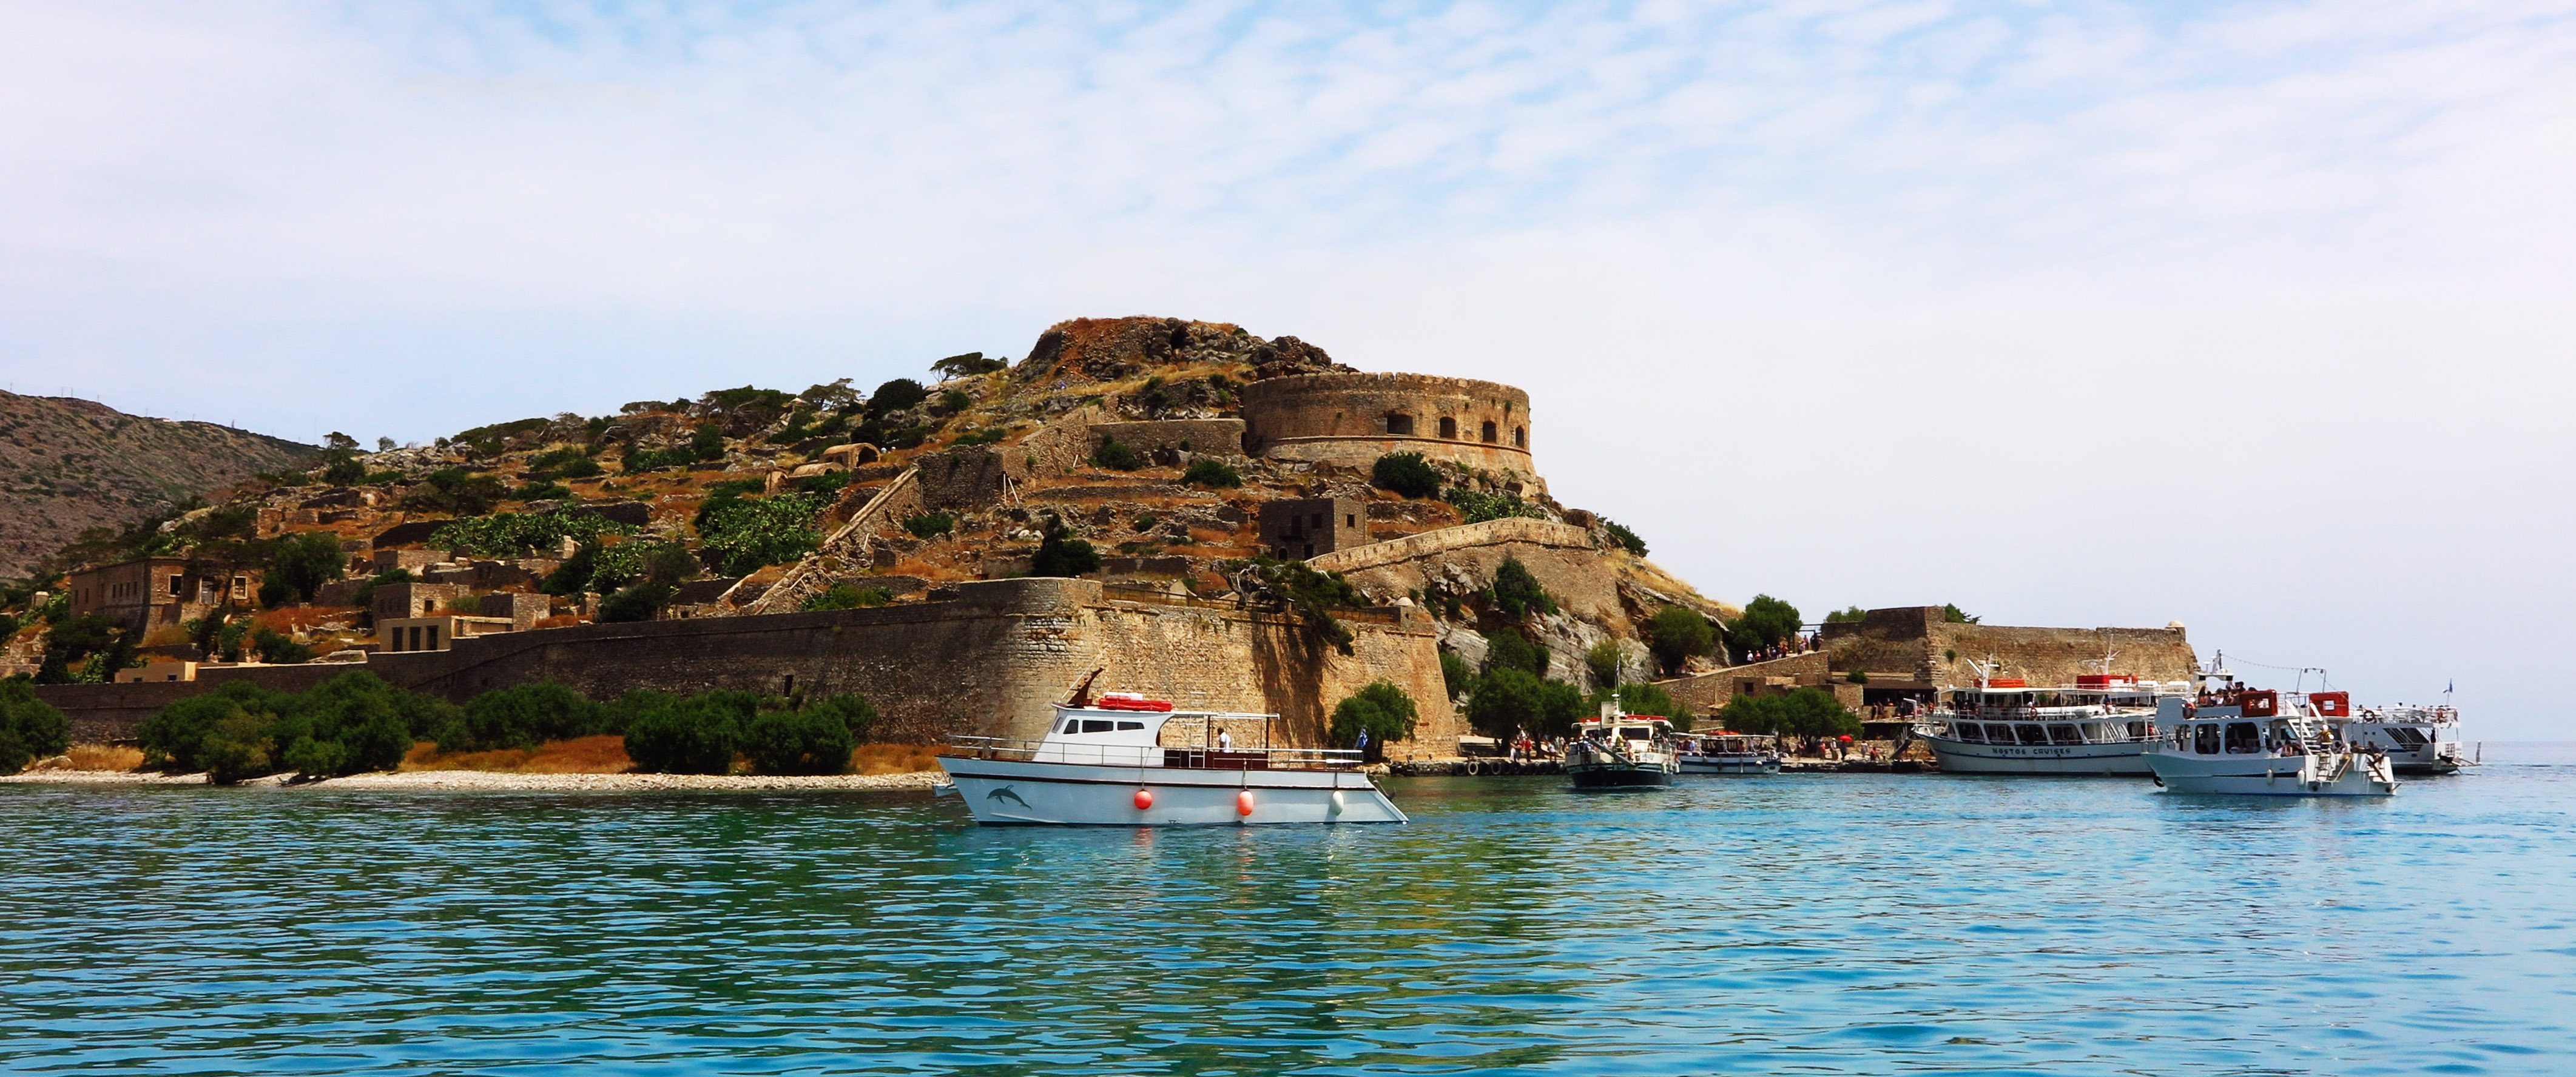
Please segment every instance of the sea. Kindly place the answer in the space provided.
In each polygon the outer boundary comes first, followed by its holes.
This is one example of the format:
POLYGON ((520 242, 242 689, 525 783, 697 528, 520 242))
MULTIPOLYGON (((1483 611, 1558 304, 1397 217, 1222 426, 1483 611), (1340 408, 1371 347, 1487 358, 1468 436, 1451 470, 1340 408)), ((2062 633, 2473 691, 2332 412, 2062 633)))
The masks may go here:
POLYGON ((918 793, 526 793, 49 785, 0 786, 0 1069, 11 1073, 470 1074, 2550 1074, 2576 1071, 2576 745, 2488 745, 2475 773, 2411 780, 2394 799, 2277 800, 2167 795, 2144 780, 1838 774, 1688 779, 1666 791, 1578 795, 1557 778, 1387 779, 1409 825, 1151 829, 978 828, 955 800, 918 793))

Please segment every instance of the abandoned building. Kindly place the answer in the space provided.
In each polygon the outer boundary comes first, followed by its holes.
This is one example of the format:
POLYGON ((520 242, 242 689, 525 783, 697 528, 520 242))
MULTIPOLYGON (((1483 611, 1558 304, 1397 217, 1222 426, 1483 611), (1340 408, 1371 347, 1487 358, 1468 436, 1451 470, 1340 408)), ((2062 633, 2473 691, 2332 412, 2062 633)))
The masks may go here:
POLYGON ((1368 543, 1365 509, 1359 502, 1346 498, 1287 499, 1265 502, 1259 509, 1259 544, 1274 557, 1284 560, 1303 560, 1368 543))

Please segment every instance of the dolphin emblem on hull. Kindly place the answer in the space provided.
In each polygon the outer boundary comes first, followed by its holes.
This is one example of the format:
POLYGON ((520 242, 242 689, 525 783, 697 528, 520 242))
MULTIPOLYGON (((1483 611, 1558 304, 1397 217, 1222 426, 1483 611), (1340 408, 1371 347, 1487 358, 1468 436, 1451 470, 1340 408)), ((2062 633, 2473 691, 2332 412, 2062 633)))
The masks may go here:
POLYGON ((1008 801, 1016 804, 1023 808, 1030 808, 1030 805, 1009 786, 1003 786, 991 790, 986 797, 991 801, 1008 801))

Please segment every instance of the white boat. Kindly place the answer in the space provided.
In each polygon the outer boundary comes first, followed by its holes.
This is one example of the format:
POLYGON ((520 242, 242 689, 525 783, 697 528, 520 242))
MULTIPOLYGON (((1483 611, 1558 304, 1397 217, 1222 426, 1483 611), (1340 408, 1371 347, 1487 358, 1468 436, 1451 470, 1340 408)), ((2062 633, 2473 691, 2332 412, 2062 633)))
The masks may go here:
POLYGON ((1369 780, 1357 751, 1270 747, 1267 736, 1276 715, 1171 709, 1170 703, 1113 693, 1089 701, 1087 680, 1072 702, 1054 705, 1054 720, 1042 741, 958 736, 939 761, 978 823, 1080 825, 1260 825, 1294 823, 1404 823, 1408 818, 1369 780), (1163 733, 1175 721, 1199 724, 1195 744, 1164 746, 1163 733), (1231 729, 1260 730, 1262 747, 1235 748, 1226 742, 1231 729))
POLYGON ((1563 765, 1579 791, 1669 786, 1679 767, 1672 743, 1673 729, 1668 719, 1657 716, 1634 716, 1623 714, 1614 703, 1604 703, 1599 717, 1583 719, 1578 725, 1578 734, 1568 746, 1563 765))
POLYGON ((2160 699, 2188 700, 2194 687, 2188 681, 2154 682, 2123 674, 2081 674, 2075 684, 2050 687, 2031 686, 2024 679, 1988 676, 1991 667, 1979 666, 1980 676, 1974 686, 1949 689, 1949 703, 1911 731, 1931 749, 1944 773, 2058 775, 2149 775, 2145 755, 2157 741, 2156 708, 2160 699))
MULTIPOLYGON (((2473 763, 2460 738, 2459 712, 2449 705, 2419 706, 2400 704, 2386 707, 2364 707, 2356 709, 2344 731, 2357 748, 2376 749, 2386 754, 2398 774, 2452 774, 2473 763)), ((2311 700, 2327 693, 2311 694, 2311 700)))
POLYGON ((1684 775, 1711 775, 1777 774, 1782 766, 1775 736, 1719 732, 1715 733, 1675 733, 1677 773, 1684 775))
POLYGON ((2353 723, 2298 693, 2247 689, 2232 683, 2190 703, 2175 699, 2162 702, 2159 722, 2171 732, 2146 757, 2159 783, 2171 792, 2282 796, 2392 796, 2399 784, 2388 754, 2359 747, 2346 735, 2353 723))

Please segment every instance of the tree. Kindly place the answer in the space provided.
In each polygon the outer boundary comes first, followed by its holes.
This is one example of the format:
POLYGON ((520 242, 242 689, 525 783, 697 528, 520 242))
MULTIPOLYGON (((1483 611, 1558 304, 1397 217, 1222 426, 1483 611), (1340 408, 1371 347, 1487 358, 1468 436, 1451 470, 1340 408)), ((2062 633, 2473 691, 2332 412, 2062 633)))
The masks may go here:
POLYGON ((601 600, 597 620, 602 623, 636 622, 653 620, 670 601, 676 590, 670 585, 647 580, 619 589, 601 600))
POLYGON ((1399 452, 1381 455, 1372 466, 1372 481, 1374 485, 1409 499, 1428 498, 1438 493, 1443 480, 1436 467, 1419 452, 1399 452))
POLYGON ((297 642, 289 635, 264 626, 258 626, 251 631, 251 647, 258 652, 263 662, 271 664, 303 664, 313 660, 314 652, 309 646, 297 642))
POLYGON ((1659 609, 1648 625, 1649 648, 1666 673, 1678 672, 1687 658, 1711 652, 1715 635, 1706 618, 1696 612, 1677 605, 1668 605, 1659 609))
POLYGON ((1824 619, 1824 623, 1830 624, 1847 623, 1860 623, 1866 619, 1867 611, 1855 604, 1841 611, 1828 612, 1824 619))
POLYGON ((600 733, 605 725, 604 708, 559 682, 549 680, 485 692, 466 703, 458 719, 434 731, 441 752, 488 751, 502 749, 530 749, 544 742, 564 740, 600 733))
POLYGON ((1031 559, 1031 575, 1046 577, 1076 577, 1100 571, 1102 558, 1087 540, 1073 537, 1072 531, 1058 517, 1048 516, 1043 523, 1041 544, 1031 559))
POLYGON ((1488 670, 1471 689, 1466 708, 1468 722, 1479 734, 1499 739, 1511 737, 1516 731, 1537 729, 1540 716, 1539 679, 1523 669, 1507 666, 1488 670))
POLYGON ((1585 656, 1586 664, 1594 685, 1600 689, 1618 685, 1626 653, 1616 639, 1605 638, 1588 649, 1585 656))
POLYGON ((283 583, 302 601, 310 603, 321 586, 342 577, 347 563, 338 538, 334 533, 316 531, 296 535, 281 542, 272 557, 267 580, 283 583))
POLYGON ((67 721, 62 712, 37 697, 29 682, 20 677, 0 681, 0 775, 19 773, 33 760, 58 755, 69 748, 67 721))
POLYGON ((1828 737, 1860 734, 1862 724, 1828 692, 1814 687, 1803 687, 1788 693, 1737 697, 1719 711, 1718 717, 1724 728, 1732 731, 1806 737, 1828 737))
POLYGON ((972 376, 1001 370, 1009 365, 1007 360, 997 358, 987 358, 981 351, 945 357, 930 364, 930 370, 948 379, 972 376))
POLYGON ((1454 699, 1472 688, 1476 679, 1476 672, 1464 659, 1455 653, 1444 649, 1439 652, 1445 688, 1449 698, 1454 699))
POLYGON ((35 683, 55 684, 72 683, 75 679, 112 680, 112 675, 103 679, 93 674, 100 672, 113 673, 105 666, 112 664, 121 665, 132 656, 132 646, 124 627, 99 613, 56 621, 44 634, 44 658, 34 678, 35 683), (76 678, 70 665, 94 657, 102 660, 93 661, 82 677, 76 678))
POLYGON ((1973 624, 1981 622, 1981 617, 1965 614, 1956 604, 1944 604, 1944 621, 1950 623, 1964 623, 1973 624))
POLYGON ((1281 561, 1257 556, 1236 577, 1238 585, 1278 605, 1298 610, 1305 624, 1318 638, 1346 655, 1353 653, 1355 635, 1331 614, 1336 609, 1359 609, 1365 602, 1357 590, 1339 573, 1319 572, 1298 561, 1281 561))
POLYGON ((1556 614, 1558 605, 1517 557, 1507 557, 1495 574, 1492 592, 1496 608, 1506 619, 1515 622, 1524 621, 1534 614, 1556 614))
POLYGON ((881 384, 868 399, 868 411, 872 417, 880 417, 915 407, 928 398, 928 392, 918 381, 899 378, 881 384))
POLYGON ((1648 548, 1644 540, 1632 530, 1605 517, 1601 521, 1604 529, 1620 547, 1641 558, 1647 554, 1648 548))
POLYGON ((1535 677, 1544 677, 1548 671, 1550 655, 1547 647, 1529 640, 1516 631, 1506 630, 1482 635, 1488 647, 1484 668, 1488 674, 1500 669, 1518 669, 1535 677))
POLYGON ((1742 616, 1727 626, 1727 642, 1740 653, 1778 645, 1795 637, 1803 623, 1799 610, 1783 601, 1762 593, 1745 606, 1742 616))
POLYGON ((1418 706, 1399 686, 1380 678, 1336 704, 1328 734, 1330 742, 1337 745, 1354 745, 1363 731, 1370 739, 1364 758, 1373 761, 1384 758, 1384 745, 1391 741, 1411 739, 1418 720, 1418 706))

